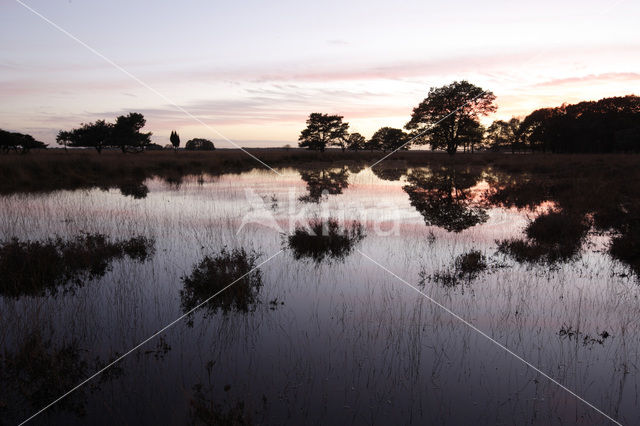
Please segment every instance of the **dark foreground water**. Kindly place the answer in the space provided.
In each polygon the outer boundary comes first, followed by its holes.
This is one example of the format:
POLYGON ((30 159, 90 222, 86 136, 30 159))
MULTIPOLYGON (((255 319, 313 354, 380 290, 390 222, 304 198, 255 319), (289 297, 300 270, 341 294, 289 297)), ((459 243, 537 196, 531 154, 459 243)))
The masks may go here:
POLYGON ((153 180, 128 188, 4 196, 0 208, 0 240, 5 242, 0 304, 0 423, 17 424, 216 292, 187 287, 194 268, 205 258, 238 248, 254 254, 261 265, 252 290, 227 304, 212 300, 32 420, 32 424, 605 424, 608 418, 515 357, 515 353, 612 418, 626 424, 639 423, 640 290, 632 252, 637 231, 628 204, 600 206, 587 191, 577 194, 531 176, 513 176, 489 170, 410 169, 399 167, 374 172, 357 166, 318 170, 255 171, 233 175, 185 177, 182 181, 153 180), (33 255, 30 266, 12 275, 9 242, 46 241, 59 237, 60 248, 75 238, 79 246, 98 233, 113 244, 83 255, 69 248, 51 271, 46 269, 51 247, 33 255), (445 310, 444 306, 514 352, 509 353, 445 310), (330 236, 315 238, 307 222, 326 225, 330 236), (142 237, 142 254, 126 246, 128 240, 142 237))

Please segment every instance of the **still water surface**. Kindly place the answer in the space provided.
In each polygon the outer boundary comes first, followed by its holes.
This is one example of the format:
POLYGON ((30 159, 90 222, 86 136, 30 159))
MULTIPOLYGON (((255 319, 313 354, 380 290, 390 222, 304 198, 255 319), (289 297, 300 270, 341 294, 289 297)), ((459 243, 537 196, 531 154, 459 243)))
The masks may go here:
POLYGON ((568 243, 552 261, 523 261, 498 250, 498 242, 522 237, 526 227, 538 216, 558 209, 558 200, 542 198, 525 206, 494 201, 502 181, 486 170, 475 174, 424 169, 389 170, 376 173, 346 167, 322 170, 281 169, 282 177, 261 170, 217 176, 192 176, 170 183, 155 178, 144 183, 145 191, 95 190, 5 195, 0 206, 0 239, 42 240, 98 233, 117 241, 143 235, 153 242, 153 252, 145 259, 115 258, 101 275, 36 295, 0 295, 0 343, 3 353, 0 416, 9 425, 23 420, 92 373, 184 313, 184 280, 203 257, 239 247, 259 254, 258 263, 276 255, 260 268, 261 285, 248 310, 222 310, 206 305, 124 359, 120 364, 33 420, 33 424, 200 424, 204 423, 249 424, 607 424, 606 418, 468 327, 360 253, 364 253, 625 425, 640 422, 638 407, 639 293, 636 276, 606 252, 611 237, 591 228, 568 243), (290 243, 289 235, 308 221, 332 218, 340 229, 361 226, 362 234, 341 249, 314 257, 290 243), (450 281, 437 278, 455 273, 455 258, 476 249, 483 255, 488 268, 450 281))

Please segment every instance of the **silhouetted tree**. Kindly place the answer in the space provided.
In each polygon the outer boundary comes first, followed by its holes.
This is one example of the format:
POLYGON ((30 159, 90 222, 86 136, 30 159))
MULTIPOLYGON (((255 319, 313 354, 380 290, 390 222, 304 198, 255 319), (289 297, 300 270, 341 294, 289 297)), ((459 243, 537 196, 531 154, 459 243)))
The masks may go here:
POLYGON ((180 144, 180 139, 178 134, 175 130, 171 132, 170 137, 170 141, 176 151, 177 151, 178 148, 180 144))
POLYGON ((464 130, 459 134, 460 143, 463 147, 463 152, 474 152, 476 148, 481 147, 483 144, 485 131, 486 131, 485 127, 478 121, 474 121, 469 123, 462 126, 464 130))
POLYGON ((47 148, 45 143, 35 140, 31 135, 14 132, 5 131, 0 129, 0 150, 5 153, 12 149, 16 151, 21 148, 22 153, 26 153, 30 151, 30 149, 47 148))
POLYGON ((454 154, 465 139, 469 139, 478 133, 479 116, 484 116, 496 111, 497 107, 493 103, 496 97, 492 92, 486 91, 466 81, 457 82, 437 88, 433 87, 429 90, 428 96, 414 109, 410 121, 406 124, 405 128, 413 131, 414 136, 425 132, 421 137, 416 139, 416 143, 430 144, 433 149, 444 149, 450 154, 454 154))
POLYGON ((82 124, 80 128, 73 129, 69 131, 60 131, 55 140, 66 147, 90 147, 95 148, 98 153, 101 153, 103 149, 111 144, 114 124, 104 122, 106 120, 99 120, 93 123, 82 124))
POLYGON ((388 127, 383 127, 375 132, 371 139, 371 144, 376 147, 380 147, 384 151, 391 151, 402 148, 403 149, 408 149, 408 145, 404 144, 409 140, 407 134, 400 129, 388 127))
POLYGON ((513 116, 509 121, 497 120, 492 123, 487 130, 487 140, 491 148, 495 150, 499 150, 505 147, 510 147, 512 152, 515 153, 516 149, 522 146, 521 131, 520 126, 521 120, 513 116))
POLYGON ((185 146, 185 149, 188 150, 211 151, 215 149, 214 143, 206 139, 200 138, 195 138, 188 141, 185 146))
POLYGON ((355 151, 361 150, 365 148, 366 138, 360 134, 356 132, 349 135, 347 142, 347 145, 348 149, 355 151))
POLYGON ((58 143, 65 146, 78 147, 88 147, 95 148, 99 154, 104 148, 112 147, 121 149, 123 153, 130 152, 141 152, 151 143, 150 139, 151 133, 141 133, 140 131, 146 123, 146 121, 141 113, 131 113, 126 116, 121 116, 117 117, 115 124, 105 122, 105 120, 99 120, 94 123, 82 124, 80 128, 73 129, 69 131, 60 131, 56 139, 58 143))
POLYGON ((126 116, 121 116, 117 117, 116 122, 113 127, 112 136, 112 141, 113 145, 120 148, 123 153, 130 152, 141 152, 150 142, 151 132, 141 134, 140 130, 145 126, 146 121, 141 113, 130 113, 126 116))
POLYGON ((545 108, 536 110, 524 119, 521 125, 523 139, 527 142, 532 149, 556 152, 593 152, 640 151, 640 97, 632 95, 621 97, 605 98, 598 101, 591 101, 570 105, 565 105, 555 108, 545 108))
POLYGON ((369 150, 370 151, 378 150, 382 150, 382 144, 380 139, 379 138, 375 138, 375 140, 373 137, 366 141, 364 145, 365 149, 369 150))
POLYGON ((299 146, 314 150, 324 151, 327 146, 340 146, 344 151, 347 137, 348 123, 342 123, 343 117, 338 115, 331 115, 319 113, 311 113, 306 123, 307 127, 301 133, 299 137, 299 146))

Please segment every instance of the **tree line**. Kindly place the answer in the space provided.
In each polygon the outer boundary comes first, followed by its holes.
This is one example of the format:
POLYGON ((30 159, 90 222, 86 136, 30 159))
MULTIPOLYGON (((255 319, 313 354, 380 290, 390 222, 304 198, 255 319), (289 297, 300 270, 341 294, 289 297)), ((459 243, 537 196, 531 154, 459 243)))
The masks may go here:
MULTIPOLYGON (((640 97, 633 95, 605 98, 598 101, 586 101, 571 105, 565 104, 558 107, 537 109, 523 118, 513 117, 509 120, 496 120, 486 127, 480 122, 480 118, 496 112, 495 94, 466 81, 456 81, 448 85, 430 88, 425 99, 416 106, 404 128, 382 127, 368 139, 356 132, 349 133, 349 123, 343 121, 343 116, 315 112, 310 114, 299 137, 299 147, 322 151, 329 147, 338 147, 344 150, 372 150, 391 151, 408 148, 413 145, 427 145, 434 150, 444 150, 450 154, 480 150, 507 151, 515 152, 536 151, 563 153, 640 152, 640 97)), ((65 147, 94 148, 99 154, 105 149, 118 149, 125 153, 164 148, 151 142, 151 132, 141 132, 147 121, 141 113, 133 112, 117 117, 113 123, 103 120, 82 124, 77 128, 59 131, 55 140, 65 147)), ((24 153, 33 148, 46 148, 45 144, 29 135, 0 130, 0 151, 20 150, 24 153)), ((215 150, 213 142, 202 138, 194 138, 185 143, 185 150, 215 150)), ((181 141, 175 130, 170 133, 168 148, 178 151, 181 141)))
MULTIPOLYGON (((120 149, 123 153, 132 152, 136 153, 146 150, 164 149, 162 146, 151 142, 151 132, 140 132, 147 122, 141 113, 133 112, 126 115, 118 116, 114 123, 109 123, 104 120, 83 124, 79 127, 68 131, 62 130, 58 133, 56 141, 65 147, 94 148, 99 154, 104 149, 120 149)), ((190 150, 200 150, 207 151, 216 149, 212 141, 201 138, 195 138, 186 142, 185 149, 190 150)), ((179 135, 174 129, 169 136, 170 144, 164 147, 177 151, 181 143, 179 135)))
POLYGON ((31 135, 8 131, 0 129, 0 150, 5 153, 6 153, 12 150, 17 151, 19 150, 23 153, 27 153, 30 149, 46 148, 46 144, 35 139, 31 135))
POLYGON ((520 152, 527 151, 540 151, 561 153, 612 152, 640 152, 640 97, 634 95, 606 98, 596 101, 587 101, 576 104, 535 110, 523 119, 514 117, 507 121, 497 120, 487 127, 481 124, 480 118, 496 112, 495 95, 466 81, 457 81, 448 85, 430 88, 427 96, 413 111, 410 119, 402 129, 382 127, 368 140, 359 133, 349 133, 349 124, 343 121, 343 116, 318 113, 311 113, 306 123, 307 127, 299 135, 299 147, 323 151, 328 147, 339 147, 343 150, 374 150, 391 151, 399 149, 408 149, 410 145, 429 145, 432 150, 444 150, 450 154, 483 150, 520 152))

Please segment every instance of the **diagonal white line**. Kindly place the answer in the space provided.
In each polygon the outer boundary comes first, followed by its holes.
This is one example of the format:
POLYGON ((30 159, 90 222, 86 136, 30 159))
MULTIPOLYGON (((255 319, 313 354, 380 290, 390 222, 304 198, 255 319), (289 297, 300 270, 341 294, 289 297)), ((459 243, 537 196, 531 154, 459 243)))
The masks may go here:
POLYGON ((247 272, 193 308, 154 333, 101 369, 56 399, 20 423, 19 426, 22 426, 66 397, 105 371, 121 361, 126 357, 153 339, 203 306, 214 298, 257 269, 284 251, 282 249, 247 272))
POLYGON ((415 286, 411 284, 360 250, 356 249, 361 255, 387 272, 440 308, 451 315, 458 320, 490 341, 550 381, 569 393, 582 402, 615 424, 622 426, 622 424, 565 386, 546 373, 511 350, 465 319, 423 292, 415 286))
POLYGON ((133 74, 119 65, 109 58, 72 34, 34 9, 20 0, 15 1, 62 33, 87 49, 132 79, 158 96, 184 114, 193 119, 220 137, 245 153, 278 175, 282 175, 270 166, 228 138, 216 129, 210 126, 199 118, 195 116, 188 111, 154 88, 149 85, 133 74))
POLYGON ((443 117, 436 122, 430 125, 425 129, 409 140, 374 163, 368 167, 370 169, 390 156, 415 140, 420 137, 443 121, 451 116, 478 98, 486 93, 486 91, 482 91, 477 95, 460 106, 453 111, 443 117))
MULTIPOLYGON (((430 125, 421 132, 399 147, 383 157, 370 166, 369 167, 370 169, 396 152, 408 144, 415 140, 440 123, 485 93, 487 91, 483 91, 475 97, 469 100, 452 112, 446 115, 435 123, 430 125)), ((627 0, 613 0, 608 5, 608 7, 600 9, 598 16, 606 14, 615 7, 627 0)), ((542 49, 521 64, 523 67, 533 62, 550 50, 549 46, 547 49, 542 49)))

